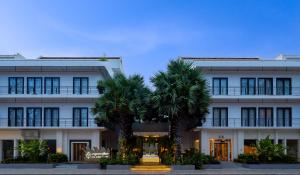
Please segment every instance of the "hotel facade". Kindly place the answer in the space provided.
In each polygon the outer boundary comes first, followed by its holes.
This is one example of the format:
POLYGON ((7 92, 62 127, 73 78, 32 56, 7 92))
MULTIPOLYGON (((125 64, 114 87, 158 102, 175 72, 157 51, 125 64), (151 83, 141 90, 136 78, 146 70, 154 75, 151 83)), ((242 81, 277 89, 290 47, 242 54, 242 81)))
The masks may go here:
POLYGON ((2 55, 0 58, 0 141, 0 158, 4 159, 18 156, 18 151, 15 149, 18 145, 20 140, 26 140, 39 139, 46 140, 52 152, 61 152, 67 154, 70 161, 80 161, 84 159, 83 148, 89 147, 91 148, 101 146, 101 133, 105 128, 95 125, 94 118, 91 109, 94 103, 101 94, 96 88, 98 80, 110 78, 116 73, 123 72, 121 59, 117 57, 110 58, 88 57, 41 57, 37 59, 26 59, 20 55, 2 55))
MULTIPOLYGON (((118 57, 108 57, 101 59, 97 57, 41 57, 37 59, 27 59, 18 55, 0 55, 0 159, 4 159, 18 156, 18 151, 10 148, 16 148, 21 140, 41 139, 46 140, 52 152, 61 152, 67 154, 70 161, 84 161, 83 149, 87 147, 98 147, 117 148, 117 137, 104 128, 96 125, 91 110, 94 103, 101 94, 97 89, 97 81, 113 77, 117 73, 123 73, 122 60, 118 57)), ((287 147, 286 153, 300 158, 300 57, 290 56, 280 56, 273 60, 263 60, 256 58, 194 58, 186 57, 180 58, 188 62, 193 62, 194 66, 202 71, 204 77, 207 81, 211 95, 211 102, 206 122, 192 131, 183 133, 183 149, 195 148, 200 149, 203 153, 215 156, 218 160, 231 161, 240 154, 253 151, 251 145, 258 140, 269 136, 275 143, 279 143, 287 147)), ((167 135, 166 129, 156 131, 150 126, 151 131, 141 128, 133 133, 140 136, 147 135, 167 135)))
POLYGON ((256 58, 181 58, 189 62, 193 62, 194 66, 201 70, 209 86, 211 97, 211 102, 208 115, 205 123, 194 130, 200 135, 194 135, 196 148, 200 148, 203 153, 215 156, 218 160, 231 161, 236 158, 240 154, 245 153, 249 153, 253 151, 252 145, 258 140, 268 137, 275 143, 283 144, 286 149, 285 152, 300 159, 300 62, 300 56, 289 56, 281 55, 272 60, 264 60, 256 58))

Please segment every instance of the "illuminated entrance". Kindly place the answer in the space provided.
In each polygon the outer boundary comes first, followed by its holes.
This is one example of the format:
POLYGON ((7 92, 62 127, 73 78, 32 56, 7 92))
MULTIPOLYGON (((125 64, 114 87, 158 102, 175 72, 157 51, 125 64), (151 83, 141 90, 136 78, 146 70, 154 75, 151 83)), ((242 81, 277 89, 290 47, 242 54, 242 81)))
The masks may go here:
POLYGON ((232 154, 231 145, 231 139, 210 139, 210 155, 214 157, 215 157, 216 160, 224 161, 228 161, 232 160, 231 152, 232 154))
POLYGON ((141 159, 141 163, 159 163, 160 161, 160 159, 158 153, 158 136, 151 137, 147 136, 145 138, 144 136, 143 147, 143 155, 141 159))

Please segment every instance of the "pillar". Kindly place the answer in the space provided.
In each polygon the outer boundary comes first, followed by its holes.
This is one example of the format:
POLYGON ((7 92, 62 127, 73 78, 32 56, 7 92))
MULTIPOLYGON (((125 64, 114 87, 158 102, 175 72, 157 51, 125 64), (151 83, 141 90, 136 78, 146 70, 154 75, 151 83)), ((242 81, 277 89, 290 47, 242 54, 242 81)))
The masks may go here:
POLYGON ((283 145, 285 149, 284 150, 284 154, 287 154, 287 148, 286 150, 287 146, 287 139, 285 137, 283 140, 283 145))
POLYGON ((239 129, 237 135, 238 149, 238 154, 243 154, 244 152, 244 131, 240 130, 239 129))
POLYGON ((14 146, 13 157, 16 157, 14 158, 18 157, 18 144, 19 146, 18 140, 16 137, 14 140, 14 146))
POLYGON ((64 151, 64 143, 63 145, 64 140, 63 136, 63 132, 62 130, 58 130, 57 132, 56 130, 56 152, 59 153, 63 153, 64 151))
POLYGON ((279 132, 275 131, 274 143, 277 144, 278 144, 278 133, 279 132))
POLYGON ((91 142, 91 147, 93 150, 94 147, 99 148, 100 148, 100 131, 98 130, 94 130, 96 131, 93 131, 91 142))
POLYGON ((201 152, 208 155, 210 154, 209 145, 208 135, 207 131, 203 130, 202 129, 200 133, 201 137, 200 136, 201 140, 201 152))

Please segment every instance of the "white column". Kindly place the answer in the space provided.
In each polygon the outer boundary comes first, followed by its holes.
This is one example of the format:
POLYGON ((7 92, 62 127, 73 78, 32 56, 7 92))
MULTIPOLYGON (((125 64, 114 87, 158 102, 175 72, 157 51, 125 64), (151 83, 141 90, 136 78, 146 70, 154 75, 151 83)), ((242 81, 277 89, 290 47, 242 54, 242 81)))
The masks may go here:
MULTIPOLYGON (((237 135, 238 149, 238 154, 240 154, 244 153, 244 131, 240 130, 239 129, 237 135)), ((237 158, 236 156, 235 158, 237 158)))
POLYGON ((56 130, 56 152, 59 153, 64 153, 64 143, 63 145, 64 140, 63 136, 63 132, 62 130, 58 130, 57 132, 56 130))
POLYGON ((0 161, 2 161, 3 157, 3 143, 1 139, 0 141, 0 161))
POLYGON ((18 157, 18 143, 19 145, 18 140, 16 137, 14 140, 14 148, 13 155, 14 157, 18 157))
POLYGON ((201 152, 208 155, 210 154, 209 145, 210 144, 208 139, 208 135, 207 131, 203 130, 201 130, 201 152))
POLYGON ((91 142, 91 147, 93 150, 94 147, 99 148, 100 148, 100 131, 98 130, 94 130, 96 131, 93 131, 91 142))
POLYGON ((233 135, 233 140, 231 144, 232 144, 233 158, 237 158, 238 156, 238 151, 239 153, 238 148, 238 133, 237 132, 239 131, 234 130, 233 135))
POLYGON ((275 131, 274 143, 277 144, 278 144, 278 133, 279 132, 275 131))
POLYGON ((283 143, 283 145, 285 149, 284 150, 284 154, 287 154, 287 148, 286 150, 287 146, 287 140, 288 139, 284 138, 283 143))

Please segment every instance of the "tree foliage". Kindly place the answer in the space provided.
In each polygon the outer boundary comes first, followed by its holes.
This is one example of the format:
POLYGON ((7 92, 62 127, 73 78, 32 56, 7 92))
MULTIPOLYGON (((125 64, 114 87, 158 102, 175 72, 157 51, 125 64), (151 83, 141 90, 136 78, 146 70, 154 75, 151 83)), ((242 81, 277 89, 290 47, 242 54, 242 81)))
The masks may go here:
POLYGON ((170 123, 170 134, 171 140, 173 140, 176 146, 176 156, 178 157, 180 155, 181 147, 180 149, 181 141, 180 130, 184 129, 188 130, 200 125, 205 121, 205 117, 208 112, 208 107, 210 100, 209 94, 206 81, 203 77, 200 71, 193 67, 192 63, 188 63, 180 59, 171 61, 168 65, 167 71, 157 73, 151 80, 154 85, 155 89, 152 99, 154 102, 153 104, 158 108, 159 114, 163 116, 167 116, 170 123))
POLYGON ((138 121, 142 120, 147 112, 146 104, 148 103, 150 95, 150 90, 145 86, 144 81, 142 77, 138 75, 129 76, 128 78, 122 74, 118 74, 111 79, 99 81, 97 86, 98 90, 103 92, 103 94, 97 101, 92 109, 95 116, 96 122, 100 125, 106 126, 110 129, 117 131, 119 135, 119 148, 123 145, 126 150, 126 143, 132 136, 132 125, 134 121, 138 121))

